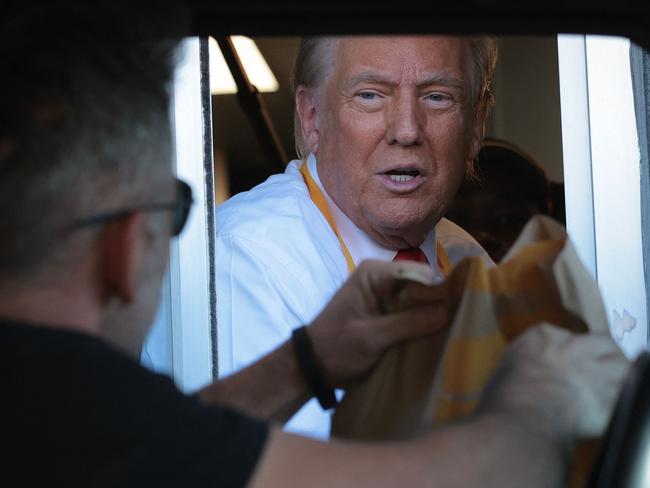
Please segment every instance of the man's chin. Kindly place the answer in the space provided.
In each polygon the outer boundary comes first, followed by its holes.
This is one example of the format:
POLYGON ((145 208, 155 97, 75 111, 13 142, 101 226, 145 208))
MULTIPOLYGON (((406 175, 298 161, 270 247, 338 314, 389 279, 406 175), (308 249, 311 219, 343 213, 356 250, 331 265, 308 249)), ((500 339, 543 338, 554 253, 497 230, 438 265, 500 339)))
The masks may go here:
POLYGON ((411 199, 387 198, 369 209, 368 216, 368 220, 376 227, 383 229, 388 232, 392 231, 398 234, 405 232, 410 232, 415 229, 424 227, 429 228, 437 222, 436 217, 438 213, 433 209, 429 208, 421 203, 420 199, 411 199))
POLYGON ((405 212, 404 214, 392 214, 388 216, 377 215, 370 226, 371 230, 368 234, 376 241, 385 247, 395 249, 399 249, 407 247, 419 247, 425 239, 428 232, 435 226, 435 222, 434 218, 422 218, 417 215, 405 212))

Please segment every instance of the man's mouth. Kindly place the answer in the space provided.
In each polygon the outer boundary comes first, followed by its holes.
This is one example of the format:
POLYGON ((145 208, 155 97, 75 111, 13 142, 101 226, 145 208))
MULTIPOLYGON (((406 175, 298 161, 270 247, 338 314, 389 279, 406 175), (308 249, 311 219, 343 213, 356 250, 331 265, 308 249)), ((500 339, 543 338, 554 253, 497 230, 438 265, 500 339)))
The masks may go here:
POLYGON ((407 169, 405 170, 391 170, 384 173, 393 181, 398 183, 405 182, 412 180, 421 174, 418 170, 413 170, 407 169))

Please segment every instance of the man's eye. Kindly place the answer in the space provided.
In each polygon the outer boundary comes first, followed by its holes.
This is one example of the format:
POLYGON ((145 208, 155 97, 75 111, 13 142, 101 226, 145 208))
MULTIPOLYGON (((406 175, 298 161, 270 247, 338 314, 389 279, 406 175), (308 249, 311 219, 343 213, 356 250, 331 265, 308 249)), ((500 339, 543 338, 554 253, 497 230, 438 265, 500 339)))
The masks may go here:
POLYGON ((376 93, 372 92, 361 92, 357 95, 363 100, 374 100, 378 98, 378 96, 376 93))
POLYGON ((433 104, 437 106, 450 106, 453 102, 453 98, 449 95, 442 93, 432 93, 425 96, 426 100, 433 104))

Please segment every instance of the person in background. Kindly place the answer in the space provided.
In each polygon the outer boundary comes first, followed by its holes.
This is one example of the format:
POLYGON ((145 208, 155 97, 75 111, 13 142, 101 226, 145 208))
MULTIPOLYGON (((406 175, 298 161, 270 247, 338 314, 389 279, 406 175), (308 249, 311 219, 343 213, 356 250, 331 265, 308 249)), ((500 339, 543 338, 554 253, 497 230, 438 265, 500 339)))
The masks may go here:
POLYGON ((499 262, 512 245, 529 219, 537 214, 556 216, 554 200, 551 193, 550 183, 544 170, 537 164, 533 158, 512 144, 497 140, 486 140, 479 153, 476 176, 465 178, 445 217, 463 228, 477 240, 495 262, 499 262))

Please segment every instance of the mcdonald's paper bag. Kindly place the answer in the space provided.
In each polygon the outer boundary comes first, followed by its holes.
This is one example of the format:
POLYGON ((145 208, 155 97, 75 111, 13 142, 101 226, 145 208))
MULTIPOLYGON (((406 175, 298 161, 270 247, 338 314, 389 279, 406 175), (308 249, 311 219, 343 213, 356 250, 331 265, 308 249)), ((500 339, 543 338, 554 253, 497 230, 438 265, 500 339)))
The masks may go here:
POLYGON ((388 310, 403 309, 429 297, 445 299, 453 318, 450 327, 432 336, 402 344, 389 350, 366 380, 349 388, 333 417, 331 435, 341 438, 373 440, 405 438, 434 426, 470 414, 478 404, 484 386, 497 365, 509 342, 540 321, 546 321, 575 332, 608 332, 608 323, 597 285, 590 274, 580 261, 562 226, 547 217, 538 216, 529 221, 516 242, 499 265, 489 268, 479 256, 461 261, 442 284, 427 286, 410 281, 396 295, 395 303, 385 304, 388 310))

